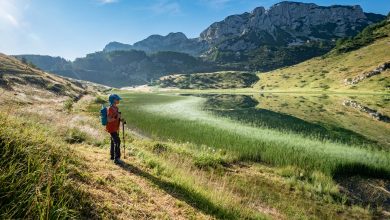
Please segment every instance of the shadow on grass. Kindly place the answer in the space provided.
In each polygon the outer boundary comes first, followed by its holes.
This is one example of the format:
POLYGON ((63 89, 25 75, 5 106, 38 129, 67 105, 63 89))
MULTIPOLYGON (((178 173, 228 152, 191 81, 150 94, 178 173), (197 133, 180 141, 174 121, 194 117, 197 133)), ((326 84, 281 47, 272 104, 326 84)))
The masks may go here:
MULTIPOLYGON (((124 162, 118 166, 125 170, 141 177, 145 178, 162 189, 167 193, 176 198, 182 201, 184 201, 188 204, 206 214, 211 215, 219 219, 235 219, 242 218, 239 214, 233 210, 228 210, 221 207, 213 203, 208 199, 199 193, 195 191, 175 183, 168 182, 154 176, 130 164, 124 162)), ((249 219, 246 215, 244 218, 249 219)))
POLYGON ((348 164, 341 164, 337 166, 333 174, 335 178, 354 176, 359 176, 367 178, 376 178, 390 180, 390 172, 387 170, 383 168, 373 168, 361 163, 350 163, 348 164))

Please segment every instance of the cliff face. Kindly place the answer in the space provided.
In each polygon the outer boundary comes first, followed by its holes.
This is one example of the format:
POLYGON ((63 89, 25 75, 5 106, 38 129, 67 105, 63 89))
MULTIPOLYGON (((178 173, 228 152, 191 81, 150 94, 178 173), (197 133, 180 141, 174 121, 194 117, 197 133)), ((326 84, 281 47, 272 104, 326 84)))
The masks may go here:
POLYGON ((253 49, 261 45, 297 45, 302 44, 308 40, 330 40, 348 36, 352 36, 356 34, 365 27, 384 18, 384 16, 366 16, 360 6, 337 6, 323 7, 315 4, 311 4, 292 2, 282 2, 273 6, 268 10, 262 7, 258 7, 250 13, 246 13, 239 15, 233 15, 228 17, 222 21, 214 23, 200 34, 200 39, 205 41, 221 50, 231 50, 235 51, 253 49))
POLYGON ((39 56, 23 56, 28 60, 45 70, 54 72, 58 74, 103 83, 101 80, 109 78, 108 84, 114 86, 123 86, 143 84, 159 77, 175 73, 186 73, 223 70, 267 71, 296 64, 317 56, 321 56, 334 48, 337 39, 344 37, 354 36, 364 28, 369 25, 385 19, 385 16, 371 13, 364 13, 360 6, 335 6, 325 7, 314 4, 291 2, 280 2, 267 10, 263 7, 255 8, 252 12, 228 16, 224 20, 214 23, 202 32, 198 38, 188 38, 181 32, 169 34, 165 36, 153 35, 132 45, 112 42, 105 47, 103 53, 99 52, 71 62, 62 59, 39 56))
POLYGON ((198 38, 189 39, 182 33, 171 33, 166 36, 153 35, 132 45, 128 45, 115 42, 109 43, 103 51, 124 50, 136 49, 150 53, 155 53, 159 51, 171 51, 185 53, 195 56, 200 56, 208 60, 222 64, 229 68, 237 69, 268 70, 297 63, 313 57, 321 55, 331 50, 337 39, 355 35, 370 24, 383 20, 386 16, 369 13, 364 13, 360 6, 342 6, 338 5, 325 7, 310 3, 289 2, 285 1, 274 5, 267 10, 263 7, 255 8, 252 12, 229 16, 222 21, 215 22, 203 31, 198 38))

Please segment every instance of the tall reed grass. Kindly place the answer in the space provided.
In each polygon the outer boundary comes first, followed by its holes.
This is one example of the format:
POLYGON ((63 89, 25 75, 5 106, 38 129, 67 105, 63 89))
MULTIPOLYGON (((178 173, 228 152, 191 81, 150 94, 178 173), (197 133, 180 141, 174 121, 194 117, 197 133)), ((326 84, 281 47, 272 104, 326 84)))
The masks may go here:
POLYGON ((226 150, 238 160, 260 161, 279 166, 294 165, 307 170, 318 170, 331 175, 363 175, 386 178, 390 178, 390 152, 383 150, 371 150, 362 146, 343 144, 336 141, 326 141, 285 131, 279 131, 266 128, 257 128, 224 118, 219 118, 201 110, 200 105, 203 99, 195 97, 186 97, 170 95, 142 94, 124 94, 124 100, 121 107, 123 114, 131 124, 154 137, 162 139, 171 139, 178 142, 190 142, 200 146, 205 145, 211 148, 226 150))
POLYGON ((20 119, 0 112, 0 213, 0 219, 16 219, 20 218, 37 219, 61 219, 76 218, 80 217, 85 199, 82 192, 76 189, 73 185, 70 177, 70 173, 77 174, 71 167, 78 163, 67 147, 55 140, 52 133, 49 129, 30 121, 20 119))

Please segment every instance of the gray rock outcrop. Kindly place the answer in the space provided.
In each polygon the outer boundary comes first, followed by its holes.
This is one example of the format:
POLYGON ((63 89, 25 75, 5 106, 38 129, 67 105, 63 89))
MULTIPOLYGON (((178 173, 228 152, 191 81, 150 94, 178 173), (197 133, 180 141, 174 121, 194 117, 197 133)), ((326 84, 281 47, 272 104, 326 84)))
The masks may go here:
POLYGON ((263 7, 259 7, 255 9, 250 13, 244 13, 240 15, 233 15, 226 18, 222 21, 214 23, 200 34, 200 39, 206 41, 211 45, 216 45, 223 50, 241 50, 252 49, 262 44, 277 45, 301 44, 311 40, 332 40, 338 38, 355 35, 367 25, 377 21, 373 16, 367 16, 360 6, 335 6, 325 7, 312 4, 293 2, 282 2, 272 6, 268 11, 263 7), (229 44, 221 43, 230 39, 229 44), (245 44, 243 43, 244 38, 245 44))
POLYGON ((364 13, 360 6, 343 6, 337 5, 328 7, 320 6, 310 3, 302 3, 285 1, 274 5, 268 11, 263 7, 255 8, 252 12, 228 16, 223 21, 215 22, 203 31, 198 38, 189 39, 181 32, 175 33, 171 33, 166 36, 156 35, 152 35, 147 38, 132 45, 111 42, 104 49, 104 51, 137 49, 150 53, 167 50, 186 53, 197 56, 211 54, 206 52, 211 49, 227 50, 232 51, 242 51, 255 49, 262 45, 274 45, 279 46, 298 45, 303 44, 311 40, 324 40, 331 41, 341 37, 352 36, 356 34, 368 25, 381 20, 386 16, 368 13, 364 13))
POLYGON ((373 70, 368 72, 366 72, 360 75, 353 78, 345 79, 344 82, 345 85, 354 85, 366 79, 376 75, 380 74, 388 69, 390 69, 390 61, 388 61, 379 66, 373 70))
POLYGON ((348 106, 358 110, 367 114, 373 118, 379 121, 385 122, 386 123, 390 123, 390 117, 387 116, 382 114, 375 110, 368 107, 362 105, 355 101, 351 100, 344 100, 343 103, 344 106, 348 106))

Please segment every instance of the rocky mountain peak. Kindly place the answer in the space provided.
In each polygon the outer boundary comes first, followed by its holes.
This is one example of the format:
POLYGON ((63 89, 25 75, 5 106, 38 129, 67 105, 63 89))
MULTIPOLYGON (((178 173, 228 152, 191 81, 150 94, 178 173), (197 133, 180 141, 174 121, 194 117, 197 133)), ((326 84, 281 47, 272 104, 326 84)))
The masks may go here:
POLYGON ((255 56, 271 57, 275 55, 267 55, 270 51, 268 47, 272 47, 279 54, 289 50, 297 50, 300 54, 290 52, 296 56, 303 57, 319 56, 330 50, 334 45, 336 39, 355 35, 368 25, 375 23, 385 18, 385 16, 371 13, 365 13, 359 5, 349 6, 338 5, 328 6, 320 6, 313 3, 303 3, 291 1, 284 1, 274 5, 267 9, 259 6, 250 12, 227 16, 224 20, 213 23, 200 34, 199 38, 190 39, 184 34, 180 32, 172 32, 165 36, 153 35, 132 45, 125 45, 118 43, 113 43, 106 46, 105 51, 116 50, 128 50, 132 49, 145 51, 147 53, 154 53, 160 51, 170 51, 186 53, 219 62, 245 62, 255 56))
POLYGON ((253 15, 261 15, 265 13, 266 11, 267 10, 263 7, 258 7, 254 9, 251 13, 253 15))
POLYGON ((188 40, 187 36, 183 33, 182 32, 178 32, 174 33, 176 32, 173 32, 169 33, 166 37, 166 38, 177 39, 184 40, 188 40))
MULTIPOLYGON (((297 41, 303 41, 307 39, 327 39, 336 38, 354 35, 367 25, 377 21, 370 20, 363 11, 360 6, 346 6, 336 5, 327 7, 318 5, 311 3, 304 3, 286 1, 275 4, 267 10, 263 7, 256 8, 250 13, 228 16, 222 21, 214 23, 200 34, 200 39, 206 41, 211 44, 218 44, 224 41, 232 38, 232 36, 239 37, 250 34, 257 37, 259 34, 271 36, 276 42, 279 34, 291 38, 285 40, 285 44, 297 41)), ((241 45, 239 49, 248 49, 241 45)))
POLYGON ((189 55, 199 56, 201 52, 205 51, 207 48, 204 42, 200 42, 197 38, 193 39, 189 39, 184 33, 180 32, 171 32, 165 36, 159 35, 152 35, 141 41, 137 42, 132 45, 127 44, 123 44, 116 42, 112 42, 107 45, 103 50, 107 52, 115 50, 141 50, 147 53, 155 53, 161 51, 170 51, 186 53, 191 54, 189 55))

